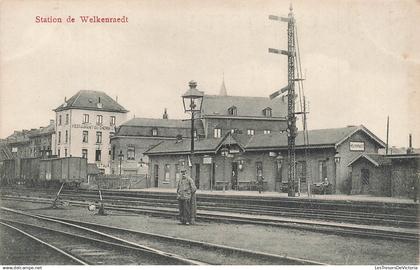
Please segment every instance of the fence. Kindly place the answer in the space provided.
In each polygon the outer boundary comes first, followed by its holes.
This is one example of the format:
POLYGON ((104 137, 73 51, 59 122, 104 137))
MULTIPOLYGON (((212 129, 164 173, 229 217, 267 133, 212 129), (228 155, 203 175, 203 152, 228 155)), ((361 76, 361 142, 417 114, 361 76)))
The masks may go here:
POLYGON ((97 189, 99 184, 101 189, 140 189, 147 188, 151 186, 150 181, 150 177, 146 174, 138 174, 136 175, 98 175, 89 179, 89 186, 97 189))

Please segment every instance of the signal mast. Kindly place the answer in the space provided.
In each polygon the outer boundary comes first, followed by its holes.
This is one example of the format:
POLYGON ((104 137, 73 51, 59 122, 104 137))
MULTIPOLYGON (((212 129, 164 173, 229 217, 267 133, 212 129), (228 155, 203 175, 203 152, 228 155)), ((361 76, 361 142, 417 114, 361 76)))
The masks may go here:
MULTIPOLYGON (((304 105, 303 112, 295 112, 295 101, 296 97, 295 90, 295 83, 300 82, 299 87, 299 91, 302 84, 302 91, 300 91, 300 97, 303 97, 303 89, 302 78, 296 78, 295 73, 296 67, 298 75, 301 75, 300 61, 297 67, 296 65, 297 55, 296 51, 295 32, 295 22, 292 5, 290 5, 290 11, 287 18, 273 15, 269 15, 269 19, 288 23, 287 31, 288 41, 287 51, 270 48, 268 49, 269 53, 282 54, 288 56, 288 85, 285 87, 273 93, 269 96, 271 100, 287 91, 288 106, 287 123, 288 147, 288 161, 289 165, 288 176, 288 197, 295 197, 296 195, 295 185, 296 181, 296 163, 295 142, 297 134, 296 119, 296 114, 306 114, 305 107, 304 105)), ((306 129, 306 118, 305 116, 303 125, 305 133, 305 143, 307 138, 306 129)), ((300 192, 300 182, 298 191, 300 192)))

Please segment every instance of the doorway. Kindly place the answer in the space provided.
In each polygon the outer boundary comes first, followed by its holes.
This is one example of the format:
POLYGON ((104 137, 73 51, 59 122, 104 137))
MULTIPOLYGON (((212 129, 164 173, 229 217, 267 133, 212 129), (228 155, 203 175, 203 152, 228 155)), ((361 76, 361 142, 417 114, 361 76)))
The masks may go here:
POLYGON ((238 186, 238 163, 236 162, 232 162, 232 166, 231 181, 231 188, 232 190, 236 190, 238 186))
POLYGON ((200 164, 195 164, 195 184, 197 189, 199 189, 200 185, 200 164))
POLYGON ((158 181, 159 177, 158 176, 159 167, 156 163, 154 166, 154 187, 158 187, 158 181))

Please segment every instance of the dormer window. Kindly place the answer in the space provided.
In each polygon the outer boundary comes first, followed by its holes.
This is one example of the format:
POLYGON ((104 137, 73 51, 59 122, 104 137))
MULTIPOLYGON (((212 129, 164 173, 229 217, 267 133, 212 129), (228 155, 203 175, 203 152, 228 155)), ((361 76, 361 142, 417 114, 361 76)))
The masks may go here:
POLYGON ((231 115, 236 116, 237 114, 237 107, 235 106, 231 106, 233 107, 228 108, 228 115, 231 115))
POLYGON ((263 115, 266 117, 272 117, 272 109, 268 107, 263 110, 263 115))
POLYGON ((158 136, 158 132, 157 128, 153 128, 152 131, 152 136, 158 136))

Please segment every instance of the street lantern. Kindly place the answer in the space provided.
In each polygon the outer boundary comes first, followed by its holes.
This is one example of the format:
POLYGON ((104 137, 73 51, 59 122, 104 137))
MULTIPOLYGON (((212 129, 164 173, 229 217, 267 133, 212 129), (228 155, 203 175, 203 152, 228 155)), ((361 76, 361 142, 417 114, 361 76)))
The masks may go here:
POLYGON ((124 156, 122 152, 122 150, 120 150, 120 152, 118 156, 119 160, 119 175, 121 176, 122 161, 124 156))
POLYGON ((334 157, 334 160, 336 164, 340 163, 341 157, 339 154, 340 153, 336 153, 334 157))
POLYGON ((190 112, 191 114, 191 154, 195 153, 194 152, 194 114, 197 112, 201 112, 201 110, 203 99, 204 94, 196 88, 198 84, 194 81, 190 81, 189 84, 189 88, 186 93, 185 92, 182 96, 184 109, 185 112, 190 112))

